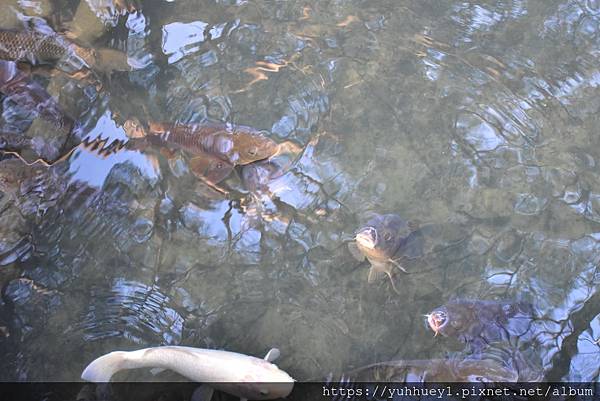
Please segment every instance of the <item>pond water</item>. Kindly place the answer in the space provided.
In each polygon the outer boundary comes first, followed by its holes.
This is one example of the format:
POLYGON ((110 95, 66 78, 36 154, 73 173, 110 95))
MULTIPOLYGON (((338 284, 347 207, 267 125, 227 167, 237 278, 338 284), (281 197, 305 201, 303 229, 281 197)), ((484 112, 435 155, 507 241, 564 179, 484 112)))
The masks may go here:
MULTIPOLYGON (((261 357, 273 346, 282 350, 277 365, 298 380, 327 377, 380 361, 464 358, 464 344, 450 337, 434 336, 423 315, 453 300, 519 301, 533 307, 528 334, 495 346, 519 351, 529 370, 553 380, 598 381, 600 361, 600 165, 600 2, 594 0, 502 1, 377 0, 319 1, 124 1, 2 0, 1 28, 58 32, 85 49, 113 49, 125 58, 97 66, 102 86, 64 73, 28 73, 26 78, 50 95, 75 126, 70 134, 44 115, 43 108, 3 89, 0 146, 30 160, 55 160, 75 146, 74 151, 52 166, 3 166, 5 176, 20 177, 13 192, 5 185, 0 211, 0 379, 7 381, 76 381, 89 361, 110 351, 169 345, 225 349, 261 357), (215 191, 192 175, 185 155, 166 156, 157 149, 130 149, 102 152, 77 143, 98 138, 128 141, 122 124, 130 119, 186 124, 219 121, 253 127, 279 143, 289 141, 303 148, 281 173, 253 188, 244 183, 240 166, 221 184, 227 193, 215 191), (397 214, 423 228, 425 254, 410 260, 396 276, 396 293, 387 278, 367 283, 369 263, 354 260, 346 245, 372 212, 397 214)), ((126 373, 131 378, 152 377, 142 371, 126 373)))

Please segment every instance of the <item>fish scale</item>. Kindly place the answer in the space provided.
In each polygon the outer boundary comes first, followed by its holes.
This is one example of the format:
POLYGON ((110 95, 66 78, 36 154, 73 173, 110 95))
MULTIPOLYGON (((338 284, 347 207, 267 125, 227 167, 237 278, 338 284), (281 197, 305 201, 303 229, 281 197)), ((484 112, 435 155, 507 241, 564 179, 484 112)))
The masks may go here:
POLYGON ((29 61, 35 63, 42 63, 51 62, 59 60, 67 54, 69 50, 69 45, 63 41, 56 35, 47 35, 33 31, 26 31, 22 32, 18 31, 0 30, 0 58, 12 61, 29 61))
MULTIPOLYGON (((231 126, 226 124, 210 123, 187 125, 169 124, 150 122, 147 138, 156 137, 165 144, 175 145, 189 152, 210 153, 234 165, 244 165, 273 156, 277 152, 278 146, 274 141, 262 135, 255 129, 245 126, 231 126)), ((140 127, 140 123, 134 122, 134 127, 140 127)))
POLYGON ((206 138, 202 135, 194 135, 188 130, 183 130, 173 129, 163 133, 159 134, 158 137, 164 142, 169 143, 173 143, 193 151, 205 151, 203 144, 206 138))

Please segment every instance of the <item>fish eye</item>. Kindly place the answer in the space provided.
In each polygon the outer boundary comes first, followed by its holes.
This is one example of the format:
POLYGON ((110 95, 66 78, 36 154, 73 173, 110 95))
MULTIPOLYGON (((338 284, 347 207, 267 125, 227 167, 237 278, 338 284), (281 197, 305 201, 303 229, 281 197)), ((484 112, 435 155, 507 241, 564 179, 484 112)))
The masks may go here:
POLYGON ((217 162, 215 167, 218 169, 222 169, 223 168, 223 164, 221 162, 217 162))
POLYGON ((258 150, 257 149, 256 147, 252 147, 248 149, 247 152, 250 156, 254 156, 256 155, 258 150))
POLYGON ((386 241, 390 241, 392 238, 392 234, 390 232, 386 232, 384 235, 385 242, 386 241))

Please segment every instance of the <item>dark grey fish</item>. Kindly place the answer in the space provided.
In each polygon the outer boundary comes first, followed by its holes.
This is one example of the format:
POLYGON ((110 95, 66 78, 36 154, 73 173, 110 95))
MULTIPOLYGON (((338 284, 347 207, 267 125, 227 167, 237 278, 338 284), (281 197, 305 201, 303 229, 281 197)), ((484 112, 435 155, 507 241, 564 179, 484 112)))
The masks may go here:
POLYGON ((532 305, 522 302, 471 300, 454 300, 433 310, 426 316, 429 327, 437 334, 458 339, 463 342, 472 345, 476 350, 480 350, 488 344, 494 342, 503 341, 517 337, 524 337, 530 329, 533 318, 532 305))

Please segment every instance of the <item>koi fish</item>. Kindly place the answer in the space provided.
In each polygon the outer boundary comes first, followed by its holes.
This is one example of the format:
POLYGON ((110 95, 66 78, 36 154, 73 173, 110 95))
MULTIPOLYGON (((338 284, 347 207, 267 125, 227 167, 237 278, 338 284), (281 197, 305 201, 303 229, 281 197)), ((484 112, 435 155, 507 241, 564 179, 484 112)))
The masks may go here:
POLYGON ((81 376, 83 380, 94 382, 108 382, 116 372, 127 369, 146 368, 159 368, 153 372, 164 370, 172 370, 193 381, 207 383, 209 387, 202 386, 200 390, 196 390, 193 399, 208 401, 212 395, 212 388, 214 388, 239 397, 243 400, 269 400, 287 396, 293 388, 294 380, 285 372, 272 363, 279 355, 279 350, 273 349, 262 359, 234 352, 178 346, 162 346, 128 352, 118 351, 112 352, 96 359, 85 368, 81 376))

